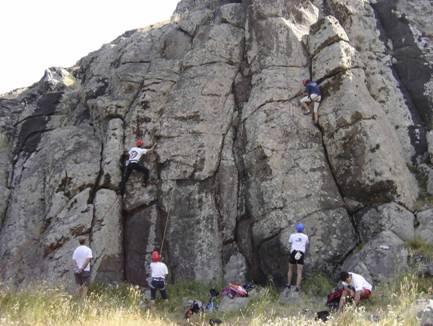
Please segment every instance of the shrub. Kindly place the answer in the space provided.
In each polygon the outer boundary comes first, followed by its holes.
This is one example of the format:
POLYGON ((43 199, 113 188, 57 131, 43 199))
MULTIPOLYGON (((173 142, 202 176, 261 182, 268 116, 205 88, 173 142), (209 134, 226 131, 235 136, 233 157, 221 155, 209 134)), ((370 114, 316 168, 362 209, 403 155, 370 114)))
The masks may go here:
POLYGON ((303 281, 302 287, 303 291, 307 292, 312 295, 320 297, 325 297, 331 292, 335 285, 325 274, 318 272, 319 273, 314 273, 310 275, 307 275, 303 281))
POLYGON ((420 255, 427 259, 427 260, 432 261, 433 259, 433 244, 431 244, 427 242, 423 239, 418 236, 414 238, 414 239, 406 241, 406 247, 414 252, 415 254, 420 255))

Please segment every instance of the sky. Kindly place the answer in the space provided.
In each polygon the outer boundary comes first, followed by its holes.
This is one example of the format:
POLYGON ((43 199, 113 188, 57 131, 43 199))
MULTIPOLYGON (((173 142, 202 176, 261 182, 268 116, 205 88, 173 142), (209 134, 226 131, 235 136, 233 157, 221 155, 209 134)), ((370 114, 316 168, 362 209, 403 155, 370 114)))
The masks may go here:
POLYGON ((108 43, 128 30, 144 27, 151 24, 169 19, 179 0, 36 0, 0 0, 0 94, 20 87, 29 86, 41 78, 46 68, 55 66, 70 67, 89 53, 100 48, 103 44, 108 43))

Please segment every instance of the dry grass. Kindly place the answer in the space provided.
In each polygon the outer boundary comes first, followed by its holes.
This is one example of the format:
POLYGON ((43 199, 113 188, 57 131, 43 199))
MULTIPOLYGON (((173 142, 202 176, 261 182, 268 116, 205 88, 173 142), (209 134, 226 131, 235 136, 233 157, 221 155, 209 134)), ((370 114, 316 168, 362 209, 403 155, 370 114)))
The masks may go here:
MULTIPOLYGON (((159 303, 151 309, 147 308, 140 288, 128 285, 102 286, 94 287, 88 298, 84 302, 60 289, 51 289, 42 287, 16 291, 2 287, 0 291, 0 325, 99 325, 103 326, 126 325, 180 325, 187 323, 182 320, 183 312, 181 302, 183 297, 196 298, 204 301, 207 295, 207 288, 192 282, 169 287, 171 297, 169 302, 159 303)), ((383 285, 376 290, 370 302, 356 309, 350 307, 341 314, 334 314, 326 325, 381 325, 395 325, 414 326, 420 324, 411 308, 416 299, 426 295, 424 289, 427 283, 431 284, 432 280, 420 279, 413 276, 405 276, 389 284, 383 285)), ((224 325, 324 325, 314 319, 314 313, 325 308, 321 301, 304 293, 295 304, 287 305, 278 302, 278 294, 273 288, 262 288, 258 297, 252 300, 248 307, 236 313, 225 313, 215 312, 211 314, 195 315, 190 324, 195 325, 208 325, 209 318, 218 318, 224 321, 224 325)))

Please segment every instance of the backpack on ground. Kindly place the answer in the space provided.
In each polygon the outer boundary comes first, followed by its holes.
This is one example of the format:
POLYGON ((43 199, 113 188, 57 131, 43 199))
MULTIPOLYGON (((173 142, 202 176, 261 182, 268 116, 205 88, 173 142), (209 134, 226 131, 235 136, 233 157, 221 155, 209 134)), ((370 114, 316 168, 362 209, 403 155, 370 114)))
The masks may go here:
POLYGON ((317 312, 317 314, 315 318, 316 321, 320 320, 324 322, 326 322, 329 318, 330 312, 326 310, 322 311, 317 312))
POLYGON ((204 310, 202 302, 198 300, 189 300, 190 304, 189 308, 186 311, 184 315, 185 319, 189 319, 194 313, 197 313, 204 312, 204 310))
POLYGON ((249 292, 255 288, 255 287, 254 283, 250 282, 246 282, 242 287, 248 292, 249 292))
POLYGON ((341 297, 343 292, 343 288, 341 288, 336 290, 335 290, 327 295, 327 300, 326 305, 332 309, 338 309, 339 303, 341 297))
POLYGON ((229 287, 228 287, 230 291, 234 298, 235 297, 247 297, 248 295, 248 293, 241 285, 233 283, 229 283, 229 287))
POLYGON ((208 302, 205 307, 206 311, 211 312, 217 310, 217 306, 216 299, 218 297, 219 293, 216 289, 211 289, 209 292, 209 298, 208 302))

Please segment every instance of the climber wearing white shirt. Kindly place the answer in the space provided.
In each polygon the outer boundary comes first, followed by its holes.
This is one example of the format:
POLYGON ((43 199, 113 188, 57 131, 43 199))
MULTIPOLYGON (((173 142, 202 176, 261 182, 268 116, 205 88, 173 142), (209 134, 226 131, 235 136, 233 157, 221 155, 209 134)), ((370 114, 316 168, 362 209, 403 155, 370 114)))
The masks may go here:
POLYGON ((90 272, 90 263, 93 257, 91 249, 85 245, 87 240, 84 238, 80 238, 79 241, 80 246, 75 249, 72 257, 74 264, 74 274, 75 280, 77 284, 80 288, 79 287, 80 296, 85 297, 87 293, 88 287, 89 286, 91 273, 90 272))
POLYGON ((307 235, 303 233, 304 229, 304 225, 302 223, 298 223, 295 227, 297 232, 290 235, 289 240, 291 247, 289 260, 288 279, 288 283, 287 285, 290 289, 293 270, 296 264, 296 272, 297 276, 296 285, 295 291, 299 291, 302 279, 305 252, 309 243, 309 239, 307 235))
POLYGON ((158 251, 154 250, 151 254, 151 259, 152 261, 150 265, 151 275, 150 283, 151 293, 151 303, 154 303, 156 296, 157 289, 159 290, 163 300, 167 300, 168 298, 167 292, 165 286, 165 280, 168 273, 168 270, 166 265, 160 261, 161 259, 158 251))
POLYGON ((126 164, 123 175, 122 174, 122 179, 119 185, 120 193, 122 196, 125 192, 126 188, 126 183, 130 175, 133 170, 137 170, 143 173, 144 182, 147 183, 149 176, 149 170, 144 166, 140 162, 141 158, 147 153, 155 148, 156 144, 149 149, 142 148, 144 144, 142 140, 136 140, 136 147, 132 147, 128 152, 129 158, 126 164))
POLYGON ((343 271, 340 275, 340 279, 345 287, 341 296, 339 306, 339 310, 342 310, 348 297, 354 298, 354 304, 356 305, 362 300, 366 300, 371 296, 372 286, 363 276, 350 272, 343 271))

